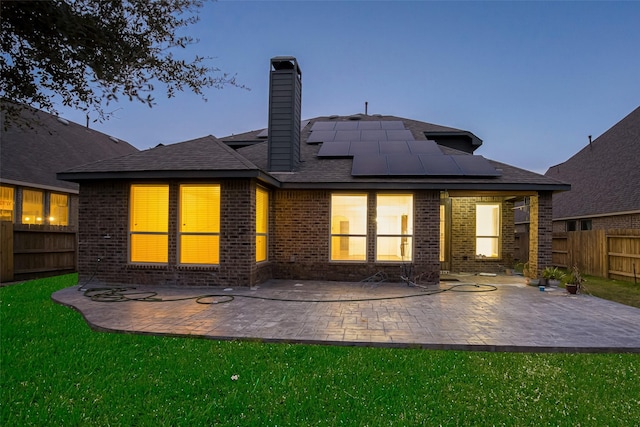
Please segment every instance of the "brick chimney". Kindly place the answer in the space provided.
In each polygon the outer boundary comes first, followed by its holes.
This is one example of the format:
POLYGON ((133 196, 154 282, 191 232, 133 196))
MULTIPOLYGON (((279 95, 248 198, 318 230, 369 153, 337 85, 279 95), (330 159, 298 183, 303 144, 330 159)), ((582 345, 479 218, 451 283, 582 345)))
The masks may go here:
POLYGON ((301 106, 301 71, 295 57, 275 57, 271 59, 269 103, 268 138, 268 170, 274 172, 291 172, 298 166, 300 160, 301 106))

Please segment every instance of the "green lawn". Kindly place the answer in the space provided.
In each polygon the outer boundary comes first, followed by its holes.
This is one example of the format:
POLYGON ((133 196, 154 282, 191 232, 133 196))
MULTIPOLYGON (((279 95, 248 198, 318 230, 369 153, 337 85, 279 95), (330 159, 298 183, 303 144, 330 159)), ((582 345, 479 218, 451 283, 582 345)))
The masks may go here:
POLYGON ((638 425, 640 418, 640 354, 522 354, 341 347, 232 342, 91 332, 79 313, 50 301, 52 291, 75 284, 75 274, 0 288, 1 426, 46 425, 152 426, 243 425, 273 426, 400 425, 627 426, 638 425))
POLYGON ((618 302, 635 307, 640 308, 640 283, 637 284, 633 282, 627 281, 610 280, 594 276, 584 276, 585 281, 583 285, 585 292, 594 296, 618 302))

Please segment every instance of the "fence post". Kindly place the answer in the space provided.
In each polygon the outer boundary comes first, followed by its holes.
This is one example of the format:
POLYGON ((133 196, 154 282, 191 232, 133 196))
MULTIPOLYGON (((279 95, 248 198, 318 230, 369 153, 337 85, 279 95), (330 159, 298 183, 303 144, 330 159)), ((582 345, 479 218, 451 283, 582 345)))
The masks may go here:
POLYGON ((13 223, 9 221, 0 221, 0 282, 11 282, 14 278, 13 246, 13 223))

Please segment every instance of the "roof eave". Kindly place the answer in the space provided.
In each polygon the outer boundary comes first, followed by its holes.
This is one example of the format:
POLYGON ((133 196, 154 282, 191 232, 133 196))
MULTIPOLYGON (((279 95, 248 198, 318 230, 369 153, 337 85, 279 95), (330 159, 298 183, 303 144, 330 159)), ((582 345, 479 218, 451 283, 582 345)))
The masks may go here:
POLYGON ((196 170, 186 171, 182 170, 160 171, 134 171, 112 172, 66 172, 58 173, 57 178, 61 180, 80 183, 84 181, 103 180, 135 180, 142 179, 146 180, 151 179, 157 180, 166 179, 178 179, 182 180, 195 179, 231 179, 254 178, 271 185, 276 186, 280 186, 279 181, 260 170, 254 169, 249 170, 196 170))
POLYGON ((337 189, 350 190, 354 189, 361 190, 440 190, 442 191, 449 190, 490 191, 508 192, 511 191, 548 191, 557 192, 570 190, 570 186, 563 184, 527 184, 505 183, 457 183, 453 182, 431 183, 409 182, 394 182, 387 181, 383 182, 326 182, 320 183, 298 182, 285 182, 281 183, 280 188, 285 189, 319 189, 332 190, 337 189))

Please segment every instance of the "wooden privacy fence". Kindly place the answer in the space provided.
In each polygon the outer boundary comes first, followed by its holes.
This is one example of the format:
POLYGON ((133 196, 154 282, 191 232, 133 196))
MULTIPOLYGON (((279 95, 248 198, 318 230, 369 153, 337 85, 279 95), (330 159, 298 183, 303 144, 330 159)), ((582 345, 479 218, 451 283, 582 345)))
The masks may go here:
POLYGON ((0 254, 1 270, 0 281, 4 282, 28 279, 72 272, 77 271, 77 232, 71 227, 62 227, 42 225, 25 225, 2 221, 0 230, 1 250, 0 254))
POLYGON ((552 254, 552 265, 567 268, 576 265, 583 273, 608 278, 622 280, 640 280, 640 230, 634 229, 612 229, 608 230, 596 230, 553 233, 552 254))

